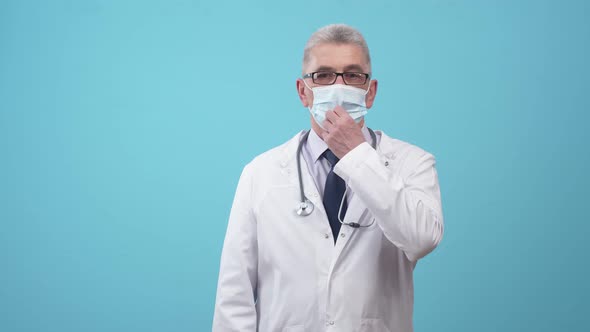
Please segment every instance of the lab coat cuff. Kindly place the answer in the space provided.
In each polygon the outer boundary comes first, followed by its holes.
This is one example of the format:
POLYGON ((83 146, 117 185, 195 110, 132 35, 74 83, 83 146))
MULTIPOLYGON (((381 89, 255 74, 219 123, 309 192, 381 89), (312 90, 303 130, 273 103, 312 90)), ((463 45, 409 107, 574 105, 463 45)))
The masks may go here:
POLYGON ((347 153, 343 158, 338 161, 334 167, 334 172, 343 179, 347 181, 350 174, 354 174, 357 169, 363 165, 369 157, 371 153, 376 153, 368 142, 363 142, 352 150, 347 153))

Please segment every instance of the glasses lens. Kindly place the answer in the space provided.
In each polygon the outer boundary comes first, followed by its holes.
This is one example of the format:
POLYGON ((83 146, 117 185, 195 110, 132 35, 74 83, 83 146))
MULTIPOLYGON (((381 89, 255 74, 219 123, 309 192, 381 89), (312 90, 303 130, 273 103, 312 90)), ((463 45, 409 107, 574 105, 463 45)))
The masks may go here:
POLYGON ((365 74, 363 73, 344 73, 343 75, 344 81, 348 84, 352 84, 361 85, 365 83, 367 78, 365 74))
POLYGON ((336 74, 333 72, 316 72, 313 77, 313 79, 314 83, 319 84, 332 84, 335 80, 336 74))

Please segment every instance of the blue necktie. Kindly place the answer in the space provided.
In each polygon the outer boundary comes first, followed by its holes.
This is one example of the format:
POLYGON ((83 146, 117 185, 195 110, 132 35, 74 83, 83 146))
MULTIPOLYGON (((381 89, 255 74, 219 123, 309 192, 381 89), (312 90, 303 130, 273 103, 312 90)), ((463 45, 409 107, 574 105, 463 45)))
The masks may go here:
MULTIPOLYGON (((330 164, 331 167, 326 179, 325 188, 324 186, 323 202, 330 224, 334 238, 335 244, 340 230, 341 224, 338 218, 338 213, 346 187, 345 181, 333 171, 335 165, 339 160, 329 148, 323 154, 330 164)), ((343 221, 347 208, 346 198, 343 203, 340 217, 343 221)))

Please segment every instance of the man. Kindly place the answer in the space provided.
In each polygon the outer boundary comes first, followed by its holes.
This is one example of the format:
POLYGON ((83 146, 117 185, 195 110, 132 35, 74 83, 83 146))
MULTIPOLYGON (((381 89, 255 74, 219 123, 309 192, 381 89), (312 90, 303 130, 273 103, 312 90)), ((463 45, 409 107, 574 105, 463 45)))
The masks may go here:
POLYGON ((377 91, 377 81, 371 79, 371 62, 366 42, 358 31, 345 25, 329 25, 314 33, 305 46, 302 78, 297 80, 297 90, 302 103, 311 113, 311 130, 302 132, 284 144, 257 157, 244 168, 235 195, 222 254, 213 327, 214 332, 244 331, 344 331, 406 332, 413 330, 413 270, 417 261, 435 248, 443 236, 443 218, 434 157, 416 146, 391 138, 381 131, 373 132, 365 126, 364 115, 373 104, 377 91))

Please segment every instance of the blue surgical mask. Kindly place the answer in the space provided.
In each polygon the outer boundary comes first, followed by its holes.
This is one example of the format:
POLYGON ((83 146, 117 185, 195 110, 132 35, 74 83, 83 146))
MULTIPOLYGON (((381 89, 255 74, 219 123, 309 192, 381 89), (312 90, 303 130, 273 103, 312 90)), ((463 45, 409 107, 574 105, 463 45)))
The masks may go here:
POLYGON ((348 85, 338 84, 333 85, 321 86, 310 88, 313 93, 313 105, 308 109, 316 121, 323 129, 323 123, 326 118, 326 112, 333 109, 337 106, 341 106, 358 124, 367 112, 365 100, 366 95, 370 89, 366 90, 348 85))

